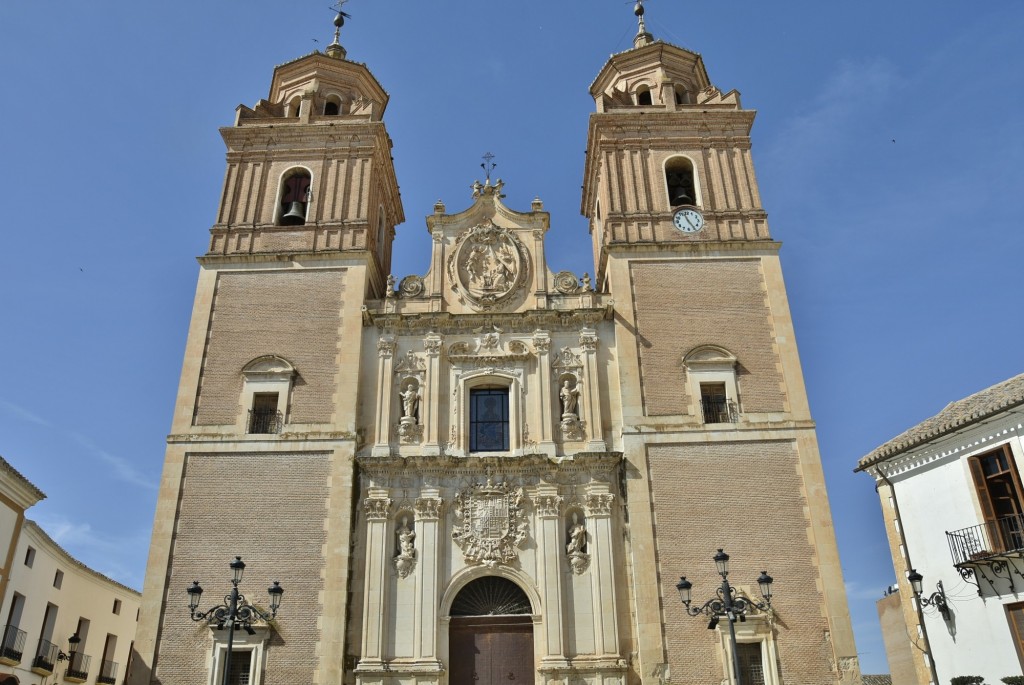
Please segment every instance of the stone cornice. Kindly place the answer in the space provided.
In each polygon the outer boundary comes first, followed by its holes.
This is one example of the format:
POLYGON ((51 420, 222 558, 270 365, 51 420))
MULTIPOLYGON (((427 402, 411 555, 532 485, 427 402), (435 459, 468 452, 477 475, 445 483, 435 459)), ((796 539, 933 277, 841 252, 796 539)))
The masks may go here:
POLYGON ((510 477, 545 480, 552 478, 557 474, 572 474, 583 473, 612 475, 622 460, 622 452, 602 452, 598 453, 578 453, 573 456, 559 459, 536 454, 513 458, 491 456, 485 457, 456 457, 444 455, 434 456, 387 457, 357 456, 356 461, 360 470, 372 478, 381 478, 396 474, 406 474, 413 472, 452 479, 456 481, 486 473, 497 479, 506 479, 510 477))
POLYGON ((761 241, 737 240, 695 241, 689 242, 670 242, 660 241, 656 243, 611 243, 602 247, 602 253, 639 253, 650 252, 652 257, 662 257, 666 252, 679 253, 689 253, 695 256, 716 256, 711 253, 747 253, 743 256, 758 256, 777 255, 783 243, 769 239, 761 241))
POLYGON ((567 310, 535 310, 511 313, 492 312, 472 314, 456 314, 449 312, 428 312, 404 314, 379 312, 363 307, 363 323, 365 327, 376 327, 380 330, 398 334, 435 332, 440 333, 469 333, 498 323, 505 332, 531 334, 537 329, 578 331, 582 326, 593 326, 611 318, 614 304, 610 302, 606 307, 567 310))
POLYGON ((299 260, 329 261, 343 259, 345 263, 338 266, 347 266, 368 263, 373 256, 373 252, 363 249, 349 250, 320 251, 314 252, 305 250, 292 252, 284 251, 257 253, 208 254, 197 257, 197 262, 203 266, 216 267, 232 265, 255 264, 273 262, 293 262, 299 260))

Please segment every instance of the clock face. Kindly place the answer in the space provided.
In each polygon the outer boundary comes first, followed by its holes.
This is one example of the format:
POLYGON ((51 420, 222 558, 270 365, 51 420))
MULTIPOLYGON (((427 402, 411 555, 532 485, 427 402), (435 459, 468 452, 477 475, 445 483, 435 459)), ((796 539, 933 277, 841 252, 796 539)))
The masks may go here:
POLYGON ((673 216, 673 223, 675 227, 685 233, 695 233, 701 231, 704 225, 704 217, 698 210, 690 208, 683 208, 676 211, 673 216))

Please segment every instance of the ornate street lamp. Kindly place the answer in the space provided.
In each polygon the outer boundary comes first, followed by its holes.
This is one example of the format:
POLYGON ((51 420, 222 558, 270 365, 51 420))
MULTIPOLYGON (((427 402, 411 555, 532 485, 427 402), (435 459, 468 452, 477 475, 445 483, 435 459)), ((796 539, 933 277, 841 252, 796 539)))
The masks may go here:
POLYGON ((922 597, 923 587, 923 575, 912 568, 906 577, 910 583, 914 594, 916 598, 922 606, 933 606, 937 608, 946 621, 950 621, 950 610, 942 582, 938 581, 936 587, 938 590, 927 597, 922 597))
POLYGON ((73 669, 76 667, 75 658, 79 644, 81 643, 81 639, 76 631, 68 640, 69 646, 69 653, 65 653, 58 649, 57 658, 57 662, 69 661, 69 666, 73 669))
POLYGON ((676 586, 678 592, 688 614, 694 617, 704 614, 710 618, 708 629, 716 629, 721 618, 728 618, 732 653, 732 664, 736 685, 742 685, 734 623, 738 620, 744 623, 747 615, 756 611, 764 611, 770 609, 771 605, 773 578, 763 570, 757 580, 764 602, 757 602, 738 594, 735 588, 729 584, 728 577, 730 556, 720 547, 713 558, 718 572, 722 579, 722 584, 715 596, 699 607, 691 607, 693 584, 682 576, 676 586))
POLYGON ((229 685, 230 664, 232 653, 234 630, 236 626, 243 628, 249 635, 253 634, 252 623, 256 621, 270 621, 276 616, 284 590, 276 580, 268 590, 270 601, 270 611, 264 611, 250 604, 238 589, 244 573, 245 565, 241 558, 237 556, 229 565, 232 571, 232 588, 230 594, 225 597, 224 604, 218 605, 200 613, 198 608, 203 590, 197 580, 188 588, 190 617, 195 621, 206 621, 211 625, 216 625, 218 630, 227 626, 229 630, 222 681, 223 685, 229 685))

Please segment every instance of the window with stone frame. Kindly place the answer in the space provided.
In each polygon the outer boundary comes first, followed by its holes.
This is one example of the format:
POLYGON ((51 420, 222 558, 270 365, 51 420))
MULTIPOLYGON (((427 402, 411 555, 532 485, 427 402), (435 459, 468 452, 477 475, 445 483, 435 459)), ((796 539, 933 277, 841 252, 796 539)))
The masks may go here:
POLYGON ((737 651, 740 673, 740 681, 746 685, 765 685, 765 677, 763 661, 763 642, 746 642, 737 644, 737 651))
POLYGON ((478 387, 470 389, 469 402, 469 452, 493 452, 510 451, 509 401, 509 389, 505 387, 478 387))

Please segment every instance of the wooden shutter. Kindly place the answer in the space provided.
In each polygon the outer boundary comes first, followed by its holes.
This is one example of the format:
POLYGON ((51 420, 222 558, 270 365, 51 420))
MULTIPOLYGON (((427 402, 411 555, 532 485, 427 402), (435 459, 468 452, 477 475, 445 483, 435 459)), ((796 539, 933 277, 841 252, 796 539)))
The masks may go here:
POLYGON ((994 510, 988 490, 987 483, 982 467, 981 458, 974 457, 969 460, 969 465, 976 488, 983 515, 986 522, 994 522, 996 518, 994 510))
POLYGON ((1006 606, 1006 611, 1012 638, 1022 669, 1024 669, 1024 603, 1019 603, 1006 606))

